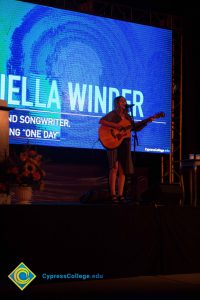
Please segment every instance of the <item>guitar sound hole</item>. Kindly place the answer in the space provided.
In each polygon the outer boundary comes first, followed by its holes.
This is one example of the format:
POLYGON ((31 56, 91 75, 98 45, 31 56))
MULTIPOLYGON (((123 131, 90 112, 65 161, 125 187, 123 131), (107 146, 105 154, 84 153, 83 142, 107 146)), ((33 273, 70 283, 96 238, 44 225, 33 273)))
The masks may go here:
POLYGON ((111 129, 111 134, 115 139, 116 137, 116 136, 113 129, 111 129))

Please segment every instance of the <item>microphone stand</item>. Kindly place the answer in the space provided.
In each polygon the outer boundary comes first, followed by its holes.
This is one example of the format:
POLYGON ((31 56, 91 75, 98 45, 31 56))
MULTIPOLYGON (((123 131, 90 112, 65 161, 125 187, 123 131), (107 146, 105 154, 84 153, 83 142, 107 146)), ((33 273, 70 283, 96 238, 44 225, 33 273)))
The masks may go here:
POLYGON ((135 129, 135 124, 133 114, 133 110, 131 110, 131 116, 134 126, 134 131, 133 129, 134 133, 134 152, 133 159, 135 165, 136 157, 136 146, 138 146, 139 145, 137 133, 135 129))
MULTIPOLYGON (((130 180, 127 180, 126 181, 126 192, 128 195, 128 189, 129 191, 128 185, 132 184, 130 185, 134 188, 133 189, 131 188, 132 191, 130 196, 132 200, 129 201, 133 201, 132 197, 133 198, 137 199, 137 187, 136 185, 137 179, 135 174, 128 179, 130 180), (130 182, 128 183, 127 181, 128 181, 130 182), (133 196, 132 194, 133 192, 133 196)), ((138 146, 139 145, 138 140, 137 132, 136 132, 134 119, 133 115, 133 111, 132 109, 130 110, 132 107, 127 108, 129 109, 131 114, 131 118, 134 126, 133 129, 134 133, 133 137, 134 141, 134 147, 133 162, 135 168, 136 156, 136 146, 138 146)))

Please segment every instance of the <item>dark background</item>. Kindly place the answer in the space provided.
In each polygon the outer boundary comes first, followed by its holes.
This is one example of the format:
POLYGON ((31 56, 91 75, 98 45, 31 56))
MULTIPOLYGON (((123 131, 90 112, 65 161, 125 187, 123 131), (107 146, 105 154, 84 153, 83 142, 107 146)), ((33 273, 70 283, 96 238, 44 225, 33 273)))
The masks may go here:
MULTIPOLYGON (((200 266, 199 255, 200 251, 199 236, 199 208, 162 207, 158 208, 145 206, 138 207, 132 206, 119 207, 107 206, 55 206, 11 206, 2 206, 0 211, 1 243, 0 253, 2 258, 0 264, 0 288, 5 281, 5 294, 3 299, 8 299, 9 291, 14 295, 13 299, 29 299, 57 299, 61 299, 53 289, 53 284, 49 285, 40 298, 42 289, 40 285, 42 272, 62 273, 67 271, 74 272, 95 272, 120 276, 170 274, 199 272, 200 266), (11 283, 7 279, 7 275, 22 261, 36 273, 38 277, 23 294, 11 283), (48 297, 44 294, 50 288, 48 297), (35 292, 35 298, 29 296, 35 292)), ((158 0, 150 1, 137 1, 117 0, 103 2, 125 4, 138 9, 151 10, 180 16, 182 20, 183 54, 183 149, 183 153, 186 157, 189 153, 200 153, 198 126, 199 106, 199 88, 200 84, 199 69, 200 65, 199 56, 199 10, 190 1, 181 5, 175 1, 158 0)), ((52 147, 41 147, 40 151, 45 155, 45 159, 60 164, 64 162, 81 165, 106 164, 106 151, 100 151, 58 148, 52 147)), ((136 165, 149 167, 149 180, 159 181, 160 155, 156 154, 137 153, 136 165)), ((41 0, 34 3, 59 7, 64 7, 65 1, 48 1, 41 0)), ((181 299, 172 294, 173 298, 167 298, 163 295, 154 299, 181 299)), ((75 7, 76 1, 66 1, 75 7)), ((64 295, 62 299, 73 299, 68 295, 64 295)), ((19 146, 10 145, 18 150, 19 146)), ((142 299, 136 296, 134 299, 142 299)), ((121 299, 125 299, 123 294, 121 299)), ((148 300, 150 295, 146 295, 148 300)), ((191 299, 189 294, 187 299, 191 299)), ((133 299, 131 295, 128 299, 133 299)))

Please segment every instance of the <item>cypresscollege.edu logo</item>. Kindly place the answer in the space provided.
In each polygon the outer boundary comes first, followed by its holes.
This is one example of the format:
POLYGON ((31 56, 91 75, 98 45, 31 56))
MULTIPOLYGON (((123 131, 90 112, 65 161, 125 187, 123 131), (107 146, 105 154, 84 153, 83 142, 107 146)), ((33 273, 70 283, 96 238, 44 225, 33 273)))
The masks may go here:
POLYGON ((9 275, 8 277, 10 278, 19 289, 24 290, 36 277, 36 276, 24 263, 20 263, 9 275))
POLYGON ((98 279, 102 279, 104 278, 103 274, 98 274, 100 273, 94 274, 85 274, 75 273, 57 274, 51 274, 43 273, 42 276, 43 279, 49 281, 53 280, 54 279, 60 279, 77 280, 81 280, 98 279))
MULTIPOLYGON (((36 277, 36 276, 22 261, 8 276, 8 277, 19 289, 23 291, 36 277)), ((48 281, 52 281, 57 279, 72 280, 94 280, 103 279, 105 275, 97 273, 95 274, 81 273, 83 274, 77 273, 65 273, 61 274, 57 273, 52 274, 44 273, 41 276, 42 279, 48 281)))

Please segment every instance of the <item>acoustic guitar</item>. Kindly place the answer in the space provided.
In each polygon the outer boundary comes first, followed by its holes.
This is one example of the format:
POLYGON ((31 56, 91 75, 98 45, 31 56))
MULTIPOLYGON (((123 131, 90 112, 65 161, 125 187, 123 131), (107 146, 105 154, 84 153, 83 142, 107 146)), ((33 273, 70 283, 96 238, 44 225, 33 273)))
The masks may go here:
MULTIPOLYGON (((125 138, 130 138, 131 136, 131 132, 133 129, 133 125, 130 124, 129 120, 126 119, 122 120, 117 124, 121 126, 121 130, 109 127, 104 125, 100 125, 98 132, 99 138, 100 141, 103 146, 104 147, 111 150, 117 148, 122 142, 125 138)), ((160 118, 165 116, 165 112, 159 112, 152 116, 145 119, 141 121, 141 125, 146 125, 147 123, 152 121, 152 119, 160 118)))

